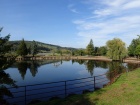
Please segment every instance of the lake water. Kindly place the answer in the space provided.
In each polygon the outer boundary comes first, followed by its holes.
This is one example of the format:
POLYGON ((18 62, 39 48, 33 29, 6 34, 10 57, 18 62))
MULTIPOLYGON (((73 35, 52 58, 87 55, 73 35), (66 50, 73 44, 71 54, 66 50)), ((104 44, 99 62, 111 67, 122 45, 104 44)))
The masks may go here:
POLYGON ((6 78, 2 85, 6 87, 8 91, 10 91, 11 94, 7 95, 6 94, 2 97, 8 101, 8 102, 13 103, 17 100, 21 101, 22 105, 25 101, 25 104, 30 102, 30 101, 38 99, 41 100, 48 100, 49 98, 56 97, 61 97, 63 98, 69 95, 74 94, 80 94, 84 92, 85 91, 94 91, 95 89, 94 80, 94 76, 98 76, 100 77, 96 79, 96 88, 101 88, 106 84, 111 81, 114 75, 116 75, 126 71, 130 71, 139 66, 139 65, 135 64, 131 64, 116 62, 92 61, 94 60, 46 60, 44 61, 32 61, 16 62, 10 67, 2 72, 0 72, 4 74, 0 74, 4 78, 6 78), (14 88, 10 89, 11 85, 19 86, 17 87, 19 88, 14 88), (12 94, 14 98, 6 99, 12 94), (113 74, 112 75, 112 71, 116 71, 116 74, 113 74), (8 75, 8 78, 3 76, 8 75), (104 74, 106 75, 101 75, 104 74), (24 87, 19 87, 22 86, 24 87))

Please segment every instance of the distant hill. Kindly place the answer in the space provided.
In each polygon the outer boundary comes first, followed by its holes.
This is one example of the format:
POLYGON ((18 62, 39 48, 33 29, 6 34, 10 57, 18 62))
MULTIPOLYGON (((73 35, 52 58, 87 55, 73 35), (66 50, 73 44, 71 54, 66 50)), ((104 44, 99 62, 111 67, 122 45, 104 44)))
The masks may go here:
MULTIPOLYGON (((76 48, 68 47, 62 47, 58 45, 49 44, 41 42, 36 41, 38 48, 39 52, 48 52, 62 50, 74 50, 72 51, 77 50, 76 48)), ((21 41, 21 40, 17 41, 11 41, 9 42, 13 45, 13 49, 12 47, 13 51, 16 51, 21 41)), ((27 46, 28 49, 29 47, 32 43, 32 41, 25 41, 25 42, 27 46)))

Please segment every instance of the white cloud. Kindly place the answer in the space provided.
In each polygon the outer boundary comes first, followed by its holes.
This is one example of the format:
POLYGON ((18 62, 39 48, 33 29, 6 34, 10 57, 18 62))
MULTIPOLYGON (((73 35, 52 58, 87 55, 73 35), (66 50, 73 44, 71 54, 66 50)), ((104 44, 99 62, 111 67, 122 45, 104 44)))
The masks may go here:
MULTIPOLYGON (((140 33, 139 26, 140 28, 140 11, 136 10, 136 9, 140 8, 140 0, 112 0, 99 0, 98 5, 101 5, 100 8, 94 8, 91 12, 91 16, 88 17, 84 19, 78 19, 72 23, 76 24, 77 28, 79 32, 77 34, 78 36, 83 38, 83 43, 88 43, 91 38, 93 39, 95 46, 98 46, 105 45, 106 41, 116 37, 120 38, 129 45, 133 38, 136 38, 136 35, 140 33)), ((94 1, 90 0, 90 3, 94 1)), ((92 6, 94 6, 93 4, 92 6)))
POLYGON ((92 13, 99 16, 104 16, 112 14, 114 10, 109 9, 105 9, 103 10, 96 10, 92 13))
POLYGON ((133 0, 130 2, 126 3, 123 7, 123 9, 129 9, 136 8, 140 8, 140 0, 133 0))
POLYGON ((114 7, 119 7, 127 1, 130 1, 128 0, 102 0, 102 4, 103 4, 114 7))
POLYGON ((74 13, 78 13, 79 15, 79 13, 76 8, 73 7, 76 5, 72 4, 69 4, 68 7, 69 10, 74 13))

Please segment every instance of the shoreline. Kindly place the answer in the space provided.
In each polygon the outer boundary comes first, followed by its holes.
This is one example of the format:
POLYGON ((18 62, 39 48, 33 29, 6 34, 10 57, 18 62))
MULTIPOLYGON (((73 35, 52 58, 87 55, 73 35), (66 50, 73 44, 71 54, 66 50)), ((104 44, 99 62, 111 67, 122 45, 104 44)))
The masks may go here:
MULTIPOLYGON (((25 57, 18 57, 15 59, 16 61, 29 60, 70 60, 68 59, 75 60, 93 60, 102 61, 106 61, 110 62, 113 60, 105 56, 92 56, 94 57, 86 56, 37 56, 33 57, 31 56, 27 56, 25 57)), ((130 58, 123 59, 123 63, 140 63, 140 59, 139 59, 132 57, 128 57, 130 58)))

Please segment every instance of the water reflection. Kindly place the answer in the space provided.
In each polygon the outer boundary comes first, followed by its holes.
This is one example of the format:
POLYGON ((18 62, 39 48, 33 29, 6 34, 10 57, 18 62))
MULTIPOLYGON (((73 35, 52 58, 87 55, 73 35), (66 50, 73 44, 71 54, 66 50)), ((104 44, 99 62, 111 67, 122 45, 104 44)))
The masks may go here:
POLYGON ((3 104, 8 104, 8 103, 4 98, 4 96, 13 97, 13 95, 9 89, 6 87, 9 86, 17 87, 15 83, 17 82, 13 80, 10 76, 10 74, 6 73, 4 70, 11 66, 11 63, 12 65, 13 61, 8 61, 5 59, 0 59, 0 63, 1 61, 0 66, 0 104, 5 105, 3 104))
MULTIPOLYGON (((108 72, 115 71, 117 71, 117 74, 119 74, 127 70, 129 70, 129 71, 133 69, 138 67, 138 64, 127 64, 126 62, 126 64, 119 62, 106 62, 102 61, 88 60, 72 60, 71 61, 72 64, 77 63, 80 65, 85 65, 86 70, 90 73, 91 77, 92 75, 93 77, 94 71, 95 68, 108 69, 108 72)), ((48 61, 30 61, 18 62, 13 66, 16 68, 18 68, 20 74, 23 80, 25 79, 25 76, 27 72, 27 69, 29 69, 31 74, 32 74, 33 77, 35 77, 38 72, 38 68, 42 66, 42 65, 53 64, 53 66, 57 68, 61 65, 63 65, 64 60, 47 60, 48 61)), ((65 60, 66 61, 70 61, 70 60, 65 60)))
POLYGON ((76 63, 76 62, 80 64, 81 65, 85 64, 84 65, 86 66, 86 70, 88 70, 88 72, 89 72, 91 76, 93 76, 94 70, 94 68, 102 68, 107 69, 108 67, 108 62, 101 61, 89 60, 72 60, 72 64, 76 63))
POLYGON ((33 77, 35 77, 38 72, 38 68, 41 66, 48 64, 52 64, 55 66, 53 67, 58 67, 63 64, 63 61, 62 60, 58 61, 60 60, 54 60, 40 61, 36 61, 32 60, 34 61, 26 61, 16 62, 13 67, 16 68, 18 68, 20 74, 23 80, 25 79, 25 74, 26 76, 27 69, 29 69, 31 74, 32 74, 33 77))
POLYGON ((29 68, 31 73, 34 78, 35 76, 38 71, 39 64, 35 61, 33 61, 29 64, 29 68))
POLYGON ((137 64, 127 63, 127 65, 126 65, 128 70, 131 71, 136 68, 140 67, 140 64, 137 64))
POLYGON ((95 62, 92 60, 88 60, 86 63, 86 67, 88 71, 91 75, 92 77, 94 69, 95 65, 95 62))
MULTIPOLYGON (((131 70, 139 66, 136 64, 130 64, 118 62, 108 62, 89 60, 64 60, 66 61, 58 60, 48 60, 46 61, 32 61, 16 62, 12 67, 12 68, 16 68, 19 72, 23 80, 25 80, 26 76, 27 73, 31 73, 33 77, 39 77, 35 80, 35 84, 38 78, 40 83, 44 79, 40 79, 42 76, 46 76, 45 78, 45 82, 43 81, 44 84, 48 78, 49 79, 54 78, 60 75, 63 77, 63 81, 65 81, 70 79, 72 78, 66 78, 66 77, 75 75, 74 79, 78 78, 82 78, 86 77, 85 73, 87 73, 89 77, 89 73, 91 76, 100 75, 97 73, 96 75, 97 69, 99 73, 100 72, 101 75, 103 70, 103 73, 107 73, 104 77, 111 81, 112 81, 112 79, 123 72, 127 71, 126 70, 126 69, 131 70), (39 76, 36 76, 38 72, 43 73, 39 76), (85 74, 80 77, 76 77, 82 74, 85 74), (65 74, 65 77, 64 77, 60 74, 65 74), (43 66, 44 66, 43 69, 41 69, 39 68, 43 66), (76 68, 76 71, 74 70, 72 70, 76 68), (75 72, 78 72, 77 75, 75 72), (55 73, 56 71, 56 75, 54 75, 55 73), (61 66, 62 64, 63 66, 63 67, 61 66), (54 65, 55 69, 53 67, 54 65), (67 69, 69 68, 70 70, 67 69), (46 69, 48 70, 43 70, 46 69), (29 71, 31 72, 27 72, 28 71, 29 71), (51 67, 50 65, 51 63, 51 67), (80 67, 80 71, 79 69, 80 67), (67 66, 64 66, 65 65, 67 66), (58 69, 60 70, 57 70, 58 69), (82 70, 83 69, 85 70, 82 70), (88 70, 88 73, 87 72, 88 70), (49 73, 50 72, 52 73, 49 73)), ((2 84, 6 84, 11 86, 15 86, 15 81, 11 78, 9 74, 4 71, 1 71, 0 74, 0 83, 2 84)), ((5 95, 11 97, 13 96, 10 91, 6 88, 6 85, 0 85, 0 87, 2 92, 0 92, 0 99, 3 99, 4 94, 5 95)), ((93 84, 90 80, 78 80, 77 83, 80 82, 84 82, 83 86, 85 86, 89 87, 89 84, 85 84, 88 82, 86 81, 90 81, 91 87, 93 91, 93 84)), ((62 85, 67 87, 70 88, 70 86, 68 87, 68 85, 73 84, 71 87, 73 92, 76 85, 72 80, 72 83, 68 82, 67 82, 67 86, 66 86, 66 82, 62 85)), ((31 80, 30 78, 28 79, 26 79, 26 82, 30 82, 30 83, 34 84, 31 80)), ((44 91, 48 91, 50 90, 46 89, 46 85, 44 85, 45 89, 41 91, 46 92, 44 91)), ((4 67, 5 69, 9 67, 10 66, 1 66, 1 68, 4 67)), ((34 88, 39 88, 41 87, 42 89, 42 86, 34 86, 34 88)), ((81 86, 79 90, 79 88, 77 88, 77 91, 82 91, 82 90, 81 86)), ((59 81, 57 77, 53 82, 59 81)), ((27 87, 31 90, 32 90, 31 86, 27 87)), ((105 83, 100 83, 99 86, 104 84, 105 83)), ((81 84, 77 84, 77 87, 79 87, 80 85, 81 84)), ((64 86, 62 90, 66 88, 64 86)), ((34 95, 37 97, 38 97, 38 95, 34 95)), ((39 93, 40 91, 41 90, 38 90, 39 93)), ((69 94, 68 92, 67 90, 67 94, 69 94)), ((59 94, 57 93, 55 92, 55 94, 59 94)), ((19 81, 21 80, 16 79, 19 81)), ((21 85, 23 83, 22 81, 21 85)), ((33 95, 34 93, 34 92, 32 93, 33 95)), ((51 93, 50 93, 51 95, 53 94, 51 93)), ((54 88, 49 88, 52 89, 54 88)), ((92 79, 94 79, 93 77, 92 79)), ((99 79, 98 77, 97 79, 99 79)), ((54 89, 53 91, 55 91, 54 89)), ((60 94, 62 94, 61 92, 60 94)), ((57 88, 58 90, 58 87, 57 88)), ((44 96, 44 93, 43 94, 44 96)), ((24 94, 23 95, 24 97, 24 94)))
POLYGON ((17 63, 17 67, 19 71, 19 73, 20 73, 23 80, 24 80, 28 67, 29 68, 31 73, 34 78, 35 76, 38 71, 39 63, 37 61, 33 61, 27 62, 23 61, 25 62, 19 62, 17 63))
POLYGON ((54 67, 58 67, 63 64, 63 61, 61 60, 57 62, 55 62, 53 63, 54 67))
POLYGON ((19 71, 19 73, 20 73, 23 80, 24 80, 28 66, 27 62, 19 62, 17 63, 17 67, 19 71))
POLYGON ((98 67, 106 69, 108 68, 108 62, 100 61, 95 61, 95 67, 98 67))

